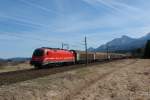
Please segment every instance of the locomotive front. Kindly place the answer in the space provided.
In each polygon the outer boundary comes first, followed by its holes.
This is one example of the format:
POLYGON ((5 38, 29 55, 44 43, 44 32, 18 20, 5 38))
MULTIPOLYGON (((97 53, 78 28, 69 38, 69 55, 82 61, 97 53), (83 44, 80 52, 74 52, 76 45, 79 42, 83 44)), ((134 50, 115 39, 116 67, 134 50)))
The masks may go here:
POLYGON ((45 50, 40 48, 41 49, 36 49, 33 53, 30 63, 31 65, 38 66, 42 66, 43 64, 44 58, 44 54, 45 50))

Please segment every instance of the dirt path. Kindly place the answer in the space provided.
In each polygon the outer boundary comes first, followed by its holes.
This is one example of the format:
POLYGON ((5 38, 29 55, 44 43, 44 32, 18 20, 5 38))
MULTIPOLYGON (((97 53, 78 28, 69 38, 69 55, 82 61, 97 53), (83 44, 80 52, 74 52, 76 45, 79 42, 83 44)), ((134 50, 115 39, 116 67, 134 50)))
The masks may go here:
POLYGON ((71 100, 150 100, 150 60, 137 60, 136 63, 131 64, 127 66, 126 67, 113 72, 114 73, 112 73, 104 78, 100 78, 102 79, 96 81, 92 84, 91 84, 86 88, 85 88, 78 94, 74 96, 71 100))
POLYGON ((127 60, 123 60, 106 63, 105 64, 93 65, 86 67, 70 70, 64 72, 51 75, 35 79, 17 83, 16 84, 6 85, 0 87, 0 100, 148 100, 149 96, 148 92, 150 89, 149 82, 150 84, 150 65, 149 60, 133 59, 125 59, 127 60), (139 96, 138 95, 139 93, 144 94, 139 96), (132 97, 136 98, 138 99, 132 99, 132 97))

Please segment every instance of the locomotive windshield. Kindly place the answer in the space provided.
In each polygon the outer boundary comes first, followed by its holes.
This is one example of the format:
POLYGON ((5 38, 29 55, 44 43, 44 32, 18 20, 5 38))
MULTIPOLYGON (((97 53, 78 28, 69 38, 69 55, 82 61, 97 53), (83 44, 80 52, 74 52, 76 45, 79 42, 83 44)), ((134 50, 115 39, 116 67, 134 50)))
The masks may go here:
POLYGON ((33 56, 43 56, 44 52, 43 50, 38 49, 34 51, 33 56))

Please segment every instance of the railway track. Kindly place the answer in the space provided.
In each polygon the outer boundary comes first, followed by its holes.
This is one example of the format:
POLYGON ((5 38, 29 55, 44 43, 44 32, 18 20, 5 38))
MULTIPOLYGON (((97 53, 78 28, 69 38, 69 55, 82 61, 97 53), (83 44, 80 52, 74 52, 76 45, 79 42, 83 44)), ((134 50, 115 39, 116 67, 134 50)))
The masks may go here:
POLYGON ((29 80, 31 80, 37 78, 46 76, 54 74, 63 72, 76 69, 84 67, 96 65, 99 64, 106 63, 109 61, 102 61, 100 62, 90 63, 86 66, 85 64, 72 65, 68 66, 61 66, 46 68, 38 70, 34 69, 30 69, 26 70, 16 71, 10 72, 0 73, 0 86, 5 85, 7 85, 15 83, 24 81, 29 80))

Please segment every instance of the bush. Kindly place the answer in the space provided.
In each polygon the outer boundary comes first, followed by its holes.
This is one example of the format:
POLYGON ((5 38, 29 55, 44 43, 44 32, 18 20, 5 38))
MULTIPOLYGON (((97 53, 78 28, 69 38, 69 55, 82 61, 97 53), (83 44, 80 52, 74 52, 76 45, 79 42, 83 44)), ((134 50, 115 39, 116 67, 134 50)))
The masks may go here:
POLYGON ((145 47, 144 58, 150 58, 150 40, 148 40, 145 47))

